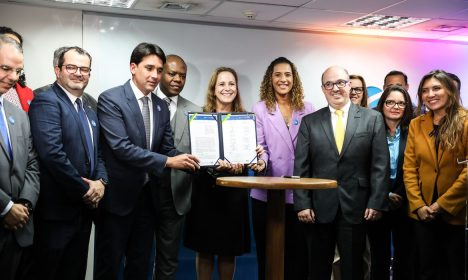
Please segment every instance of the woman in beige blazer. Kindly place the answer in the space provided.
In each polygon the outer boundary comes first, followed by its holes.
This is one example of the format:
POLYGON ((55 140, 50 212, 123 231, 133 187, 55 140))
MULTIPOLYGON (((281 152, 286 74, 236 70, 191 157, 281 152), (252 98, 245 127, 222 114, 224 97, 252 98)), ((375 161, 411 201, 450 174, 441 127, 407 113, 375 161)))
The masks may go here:
POLYGON ((468 115, 466 110, 462 108, 456 96, 456 89, 447 73, 441 70, 435 70, 424 76, 420 83, 418 91, 419 111, 423 105, 427 108, 428 113, 413 120, 410 125, 404 161, 404 178, 409 206, 409 216, 417 221, 414 224, 414 233, 419 256, 421 279, 464 279, 464 224, 466 208, 466 182, 467 170, 466 165, 458 165, 457 160, 461 161, 467 159, 468 149, 468 115))

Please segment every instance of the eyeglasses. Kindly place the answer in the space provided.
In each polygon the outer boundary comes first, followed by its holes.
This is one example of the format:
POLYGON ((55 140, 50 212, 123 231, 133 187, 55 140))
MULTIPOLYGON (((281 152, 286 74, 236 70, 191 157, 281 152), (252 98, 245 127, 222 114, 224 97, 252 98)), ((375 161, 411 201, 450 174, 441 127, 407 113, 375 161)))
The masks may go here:
POLYGON ((334 82, 329 81, 321 85, 327 90, 330 90, 334 88, 335 84, 338 88, 342 88, 346 86, 346 84, 350 81, 342 80, 336 80, 338 81, 334 82))
POLYGON ((79 68, 81 74, 83 75, 87 75, 90 74, 91 70, 91 68, 87 67, 79 67, 75 65, 71 64, 66 64, 68 65, 61 65, 66 69, 69 74, 75 74, 79 68))
POLYGON ((363 94, 364 90, 362 87, 353 87, 355 88, 351 88, 351 93, 361 95, 359 94, 363 94))
POLYGON ((8 75, 14 72, 18 77, 23 75, 24 74, 24 70, 22 68, 18 68, 16 69, 6 65, 0 65, 0 69, 8 75))
POLYGON ((399 108, 405 108, 406 106, 406 102, 402 101, 397 102, 393 100, 386 100, 385 103, 386 106, 390 108, 392 108, 396 105, 398 105, 399 108))

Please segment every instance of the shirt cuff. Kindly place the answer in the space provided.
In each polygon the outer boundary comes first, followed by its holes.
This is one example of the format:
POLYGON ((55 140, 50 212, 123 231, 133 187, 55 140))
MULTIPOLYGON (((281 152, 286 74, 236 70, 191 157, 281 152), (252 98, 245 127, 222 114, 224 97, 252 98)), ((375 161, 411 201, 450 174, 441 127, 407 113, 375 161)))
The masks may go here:
POLYGON ((14 203, 11 200, 0 214, 1 217, 4 217, 11 209, 14 203))

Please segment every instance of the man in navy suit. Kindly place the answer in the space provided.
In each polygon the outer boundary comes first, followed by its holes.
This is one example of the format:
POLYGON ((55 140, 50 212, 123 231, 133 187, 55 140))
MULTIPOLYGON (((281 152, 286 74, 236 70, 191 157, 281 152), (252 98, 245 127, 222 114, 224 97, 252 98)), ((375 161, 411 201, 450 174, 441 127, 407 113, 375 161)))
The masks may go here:
POLYGON ((175 149, 170 122, 170 114, 166 103, 153 93, 161 78, 164 63, 166 59, 163 51, 156 45, 142 42, 133 50, 130 60, 130 70, 133 77, 123 85, 108 90, 101 94, 98 101, 98 114, 104 141, 103 152, 109 174, 109 187, 100 206, 96 230, 95 279, 116 279, 120 264, 125 256, 125 279, 147 279, 149 260, 154 234, 155 204, 151 195, 151 189, 161 187, 158 178, 162 175, 164 168, 184 169, 193 171, 199 168, 198 159, 192 155, 181 154, 175 149))
POLYGON ((96 114, 82 98, 83 92, 89 80, 91 71, 91 56, 84 50, 78 47, 70 47, 60 55, 58 64, 54 68, 57 79, 51 88, 33 100, 29 112, 34 143, 40 159, 40 173, 41 190, 37 207, 35 224, 36 228, 35 243, 37 274, 40 279, 84 279, 86 271, 87 255, 92 222, 93 211, 103 196, 107 178, 106 170, 98 149, 99 139, 99 126, 96 114))

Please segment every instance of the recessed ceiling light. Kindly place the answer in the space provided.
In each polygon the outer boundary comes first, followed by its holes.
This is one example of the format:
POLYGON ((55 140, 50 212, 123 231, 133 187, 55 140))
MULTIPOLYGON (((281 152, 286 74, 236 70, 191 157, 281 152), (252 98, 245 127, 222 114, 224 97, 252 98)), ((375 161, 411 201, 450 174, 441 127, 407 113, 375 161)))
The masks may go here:
POLYGON ((442 32, 450 32, 458 30, 465 28, 467 27, 463 26, 458 26, 444 25, 440 25, 436 27, 431 29, 431 31, 442 32))
POLYGON ((131 8, 135 1, 136 0, 54 0, 57 2, 61 2, 77 4, 95 5, 100 6, 104 6, 122 8, 131 8))
POLYGON ((399 16, 378 15, 370 14, 372 15, 367 15, 354 20, 348 22, 343 25, 353 27, 359 27, 381 29, 399 29, 403 28, 423 22, 431 19, 429 18, 419 18, 399 16))

